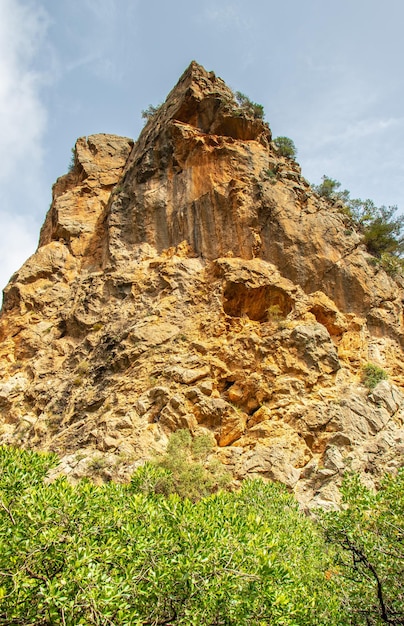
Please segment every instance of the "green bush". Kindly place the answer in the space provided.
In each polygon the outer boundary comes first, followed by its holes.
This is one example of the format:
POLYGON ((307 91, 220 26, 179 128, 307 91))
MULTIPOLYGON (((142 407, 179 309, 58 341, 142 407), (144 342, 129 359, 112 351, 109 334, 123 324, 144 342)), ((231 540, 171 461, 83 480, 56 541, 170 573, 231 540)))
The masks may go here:
POLYGON ((333 201, 338 201, 342 203, 341 211, 362 235, 365 244, 369 253, 380 259, 386 255, 379 265, 393 276, 403 271, 401 263, 394 263, 391 257, 400 257, 404 252, 404 215, 396 216, 397 206, 377 207, 372 200, 351 199, 348 190, 339 191, 341 184, 336 180, 323 175, 321 184, 312 186, 319 195, 333 201))
POLYGON ((158 112, 162 105, 160 104, 156 106, 149 104, 150 105, 146 109, 141 111, 141 117, 147 121, 150 119, 158 112))
POLYGON ((168 497, 134 492, 131 486, 110 483, 100 487, 84 480, 73 486, 62 478, 50 484, 43 484, 44 470, 54 464, 54 459, 3 448, 0 460, 0 623, 9 626, 136 626, 157 624, 250 626, 349 625, 349 617, 341 613, 341 582, 338 576, 330 576, 332 556, 314 522, 302 514, 292 496, 281 486, 248 480, 237 493, 221 492, 194 503, 175 494, 168 497))
POLYGON ((382 252, 379 258, 377 258, 378 264, 386 273, 393 277, 403 274, 404 270, 404 259, 400 258, 394 254, 386 252, 382 252))
POLYGON ((169 495, 170 493, 174 493, 175 489, 172 472, 161 467, 155 463, 147 461, 134 472, 131 479, 131 491, 138 493, 142 493, 147 495, 156 494, 160 494, 169 495))
POLYGON ((362 484, 358 475, 352 474, 346 476, 342 485, 343 510, 321 514, 327 539, 333 546, 340 546, 341 550, 337 551, 335 566, 347 594, 344 602, 347 610, 351 615, 352 624, 362 625, 404 624, 404 469, 400 469, 396 478, 387 475, 378 492, 371 491, 362 484))
MULTIPOLYGON (((2 447, 0 451, 0 624, 7 626, 141 626, 154 624, 252 626, 361 626, 404 623, 404 467, 396 477, 386 477, 377 493, 365 488, 356 474, 344 477, 342 511, 317 512, 317 520, 302 513, 292 495, 282 486, 257 480, 244 482, 239 492, 220 492, 194 502, 174 494, 167 496, 112 482, 99 487, 86 479, 73 486, 63 477, 48 485, 43 481, 47 473, 57 462, 57 457, 2 447)), ((166 475, 161 467, 150 464, 143 472, 152 482, 166 475)), ((184 432, 172 443, 171 452, 193 446, 184 432)), ((204 457, 208 443, 198 442, 196 454, 204 457)))
POLYGON ((72 148, 71 149, 71 156, 68 168, 68 172, 70 173, 73 172, 74 169, 76 164, 76 152, 74 147, 72 148))
POLYGON ((379 258, 385 253, 401 256, 404 250, 404 240, 402 235, 402 231, 404 227, 404 216, 393 217, 398 207, 377 207, 369 200, 359 204, 360 208, 358 213, 353 212, 354 217, 363 229, 364 241, 369 252, 379 258), (366 203, 366 212, 363 208, 366 203))
POLYGON ((247 113, 249 115, 257 119, 263 120, 265 114, 263 105, 256 103, 252 101, 244 94, 239 91, 238 90, 235 94, 236 101, 238 102, 240 109, 247 113))
POLYGON ((379 382, 388 378, 387 373, 383 369, 376 365, 371 363, 369 363, 362 367, 362 381, 365 386, 370 390, 374 389, 379 382))
POLYGON ((263 174, 266 180, 269 180, 270 184, 275 184, 277 180, 278 173, 276 168, 267 168, 263 170, 263 174))
POLYGON ((286 157, 292 159, 296 158, 297 151, 294 142, 290 138, 281 136, 280 137, 276 137, 273 141, 277 149, 278 155, 286 157))
POLYGON ((340 182, 324 175, 322 177, 322 183, 319 185, 313 185, 313 189, 322 197, 329 199, 336 200, 340 200, 344 202, 348 200, 349 196, 349 192, 346 190, 342 191, 338 191, 341 186, 340 182))
POLYGON ((138 469, 132 477, 132 487, 145 493, 162 493, 166 495, 175 494, 196 501, 220 490, 229 488, 233 478, 223 465, 216 460, 208 460, 208 456, 212 452, 214 443, 213 438, 207 435, 199 435, 193 438, 188 430, 180 429, 171 435, 167 448, 166 454, 138 469))

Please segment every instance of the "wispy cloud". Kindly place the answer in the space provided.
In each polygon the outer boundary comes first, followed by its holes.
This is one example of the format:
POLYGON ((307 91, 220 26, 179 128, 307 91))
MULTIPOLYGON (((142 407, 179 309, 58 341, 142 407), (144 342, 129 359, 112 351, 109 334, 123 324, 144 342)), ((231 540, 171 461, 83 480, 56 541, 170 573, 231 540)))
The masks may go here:
POLYGON ((216 2, 209 3, 202 13, 204 19, 214 23, 216 27, 220 30, 242 29, 244 31, 251 27, 252 21, 246 14, 239 2, 235 1, 231 2, 225 2, 220 4, 216 2))
POLYGON ((341 181, 342 185, 350 190, 352 197, 369 197, 379 204, 402 204, 401 181, 403 170, 400 164, 402 160, 402 144, 400 139, 404 132, 404 117, 385 117, 372 115, 362 119, 341 119, 334 125, 326 123, 322 125, 312 133, 310 140, 306 139, 307 151, 303 150, 301 155, 304 174, 313 182, 318 183, 323 173, 341 181), (390 185, 386 185, 386 180, 390 180, 390 185))
POLYGON ((345 127, 333 129, 333 131, 324 136, 318 141, 317 146, 322 148, 335 143, 345 143, 357 141, 373 135, 377 135, 395 127, 399 127, 404 125, 404 118, 376 118, 372 117, 367 119, 352 121, 345 127))
POLYGON ((15 0, 2 0, 0 7, 0 125, 1 131, 0 154, 1 165, 0 176, 6 178, 15 167, 16 162, 38 156, 39 139, 44 131, 46 116, 38 95, 41 80, 39 75, 30 68, 30 62, 44 32, 46 25, 46 19, 42 10, 35 11, 15 0), (32 153, 27 156, 27 150, 32 153))
POLYGON ((88 65, 90 65, 96 62, 100 59, 100 54, 95 52, 91 52, 72 60, 67 62, 65 69, 68 72, 70 72, 88 65))
POLYGON ((42 8, 34 4, 27 4, 19 0, 2 0, 0 4, 0 182, 0 207, 2 228, 0 232, 0 287, 6 283, 10 275, 34 248, 37 237, 23 215, 28 210, 32 218, 35 213, 40 183, 39 176, 42 159, 42 140, 46 125, 46 111, 40 99, 40 89, 44 77, 32 69, 32 61, 41 45, 45 34, 48 22, 46 14, 42 8))
POLYGON ((80 28, 70 30, 70 38, 75 44, 73 55, 66 64, 64 69, 68 72, 83 68, 97 77, 108 81, 118 81, 121 75, 120 56, 122 42, 121 35, 124 23, 125 27, 137 4, 137 0, 119 0, 82 0, 79 9, 77 5, 72 5, 69 9, 75 20, 80 19, 80 28))

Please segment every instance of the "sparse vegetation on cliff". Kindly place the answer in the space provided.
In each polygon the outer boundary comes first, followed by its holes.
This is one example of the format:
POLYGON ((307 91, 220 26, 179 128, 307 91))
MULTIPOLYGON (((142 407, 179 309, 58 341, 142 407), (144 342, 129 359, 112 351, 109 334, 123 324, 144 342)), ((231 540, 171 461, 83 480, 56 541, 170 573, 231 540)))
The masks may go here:
POLYGON ((152 462, 147 463, 139 468, 132 477, 132 488, 136 491, 149 494, 158 493, 166 495, 175 494, 196 501, 231 485, 232 479, 231 475, 222 464, 213 459, 208 458, 212 451, 214 446, 213 438, 207 435, 200 435, 193 438, 188 430, 180 429, 171 435, 166 454, 152 462))
POLYGON ((145 109, 141 111, 141 117, 147 121, 155 115, 158 111, 162 105, 160 104, 155 106, 151 104, 150 103, 146 110, 145 109))
POLYGON ((263 120, 265 114, 263 105, 256 103, 252 101, 244 94, 239 91, 238 90, 235 94, 236 101, 238 102, 240 109, 255 118, 263 120))
POLYGON ((349 190, 340 190, 341 182, 323 175, 321 184, 312 186, 319 195, 333 202, 340 202, 342 211, 351 221, 357 230, 361 233, 368 252, 378 259, 378 264, 388 273, 392 275, 399 273, 403 268, 403 262, 401 258, 404 251, 404 215, 396 215, 398 210, 397 206, 385 206, 377 207, 372 200, 351 199, 349 190))
POLYGON ((358 200, 351 200, 348 206, 351 211, 354 220, 363 233, 365 243, 369 252, 380 258, 382 253, 386 253, 399 256, 404 252, 404 238, 402 233, 404 226, 404 216, 394 216, 398 210, 396 206, 385 207, 385 206, 378 207, 370 200, 362 201, 358 200))
POLYGON ((70 161, 68 167, 68 172, 71 173, 74 169, 76 162, 76 158, 75 147, 71 148, 71 156, 70 161))
POLYGON ((292 159, 296 158, 297 151, 294 142, 288 137, 281 136, 274 138, 273 142, 277 149, 278 155, 286 157, 292 159))
POLYGON ((340 182, 325 175, 322 175, 322 182, 318 185, 312 185, 313 189, 322 197, 332 200, 338 200, 347 201, 349 197, 349 193, 347 190, 339 191, 341 184, 340 182))
POLYGON ((362 372, 362 381, 365 386, 370 390, 374 389, 379 382, 388 378, 387 372, 380 367, 372 363, 368 363, 363 367, 362 372))
MULTIPOLYGON (((52 478, 64 471, 78 484, 73 488, 61 479, 50 485, 30 483, 36 464, 26 466, 27 481, 4 487, 0 508, 0 586, 0 622, 8 626, 69 624, 128 625, 150 624, 267 625, 353 624, 338 594, 350 588, 316 526, 307 524, 283 489, 247 480, 261 476, 284 484, 297 495, 304 510, 339 504, 338 483, 348 467, 362 473, 369 485, 378 485, 385 468, 397 469, 401 462, 403 397, 402 328, 403 279, 394 282, 372 265, 385 258, 368 255, 344 204, 314 194, 297 164, 278 153, 267 125, 243 111, 222 81, 193 65, 134 145, 131 139, 101 134, 78 139, 74 173, 57 181, 37 252, 22 266, 5 290, 1 322, 0 441, 61 451, 62 461, 52 478), (360 365, 379 353, 391 378, 370 393, 358 382, 360 365), (235 494, 225 491, 228 470, 243 489, 235 494), (166 450, 168 432, 189 428, 172 439, 166 450), (80 481, 80 476, 93 476, 98 486, 80 481), (131 481, 131 485, 113 485, 114 479, 131 481), (189 435, 210 432, 212 439, 189 435)), ((355 616, 356 626, 366 621, 362 614, 355 616)), ((10 468, 20 462, 10 455, 10 468)))

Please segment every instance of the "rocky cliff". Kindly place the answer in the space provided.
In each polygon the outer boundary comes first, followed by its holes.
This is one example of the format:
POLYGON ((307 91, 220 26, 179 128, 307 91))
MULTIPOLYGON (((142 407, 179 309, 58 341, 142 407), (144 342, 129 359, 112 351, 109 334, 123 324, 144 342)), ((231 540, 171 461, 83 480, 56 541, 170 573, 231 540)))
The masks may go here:
POLYGON ((332 505, 337 499, 337 486, 345 468, 361 470, 370 483, 404 463, 404 439, 403 288, 382 270, 372 264, 359 235, 348 226, 339 206, 319 197, 302 176, 297 162, 281 156, 272 142, 268 125, 237 105, 232 92, 223 81, 193 62, 145 127, 137 141, 109 135, 95 135, 76 141, 74 168, 54 184, 52 204, 42 229, 38 249, 6 286, 0 324, 0 382, 1 442, 57 451, 64 470, 74 478, 97 468, 102 479, 126 478, 139 464, 165 448, 170 433, 180 428, 213 433, 217 445, 215 453, 230 468, 236 480, 258 476, 285 482, 304 505, 332 505), (361 384, 362 366, 370 361, 385 369, 389 376, 371 392, 361 384))

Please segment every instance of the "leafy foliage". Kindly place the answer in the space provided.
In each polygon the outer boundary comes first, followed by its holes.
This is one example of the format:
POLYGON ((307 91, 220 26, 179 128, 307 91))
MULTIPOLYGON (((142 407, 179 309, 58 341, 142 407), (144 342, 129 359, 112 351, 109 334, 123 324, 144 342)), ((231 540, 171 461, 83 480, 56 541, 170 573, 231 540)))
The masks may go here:
POLYGON ((338 191, 341 186, 340 182, 336 180, 323 175, 322 178, 322 183, 319 185, 313 185, 313 189, 321 196, 328 199, 348 201, 349 197, 349 192, 346 190, 342 191, 338 191))
POLYGON ((68 172, 70 173, 74 170, 76 163, 76 154, 74 146, 72 149, 71 147, 71 156, 70 161, 68 167, 68 172))
POLYGON ((375 257, 376 264, 380 266, 386 273, 393 277, 404 273, 404 259, 394 254, 387 252, 382 252, 379 257, 375 257))
POLYGON ((383 380, 386 380, 388 377, 387 373, 383 369, 376 365, 371 363, 368 363, 363 367, 362 372, 362 381, 365 386, 370 390, 375 388, 377 384, 383 380))
MULTIPOLYGON (((57 458, 4 447, 0 449, 0 624, 11 626, 112 626, 171 624, 193 626, 205 625, 250 626, 330 626, 404 624, 404 468, 395 479, 387 476, 378 494, 366 489, 355 474, 346 478, 342 489, 345 509, 321 514, 321 526, 301 513, 293 497, 282 486, 247 480, 237 493, 220 492, 193 502, 174 493, 164 497, 153 489, 144 494, 135 480, 131 485, 107 484, 99 487, 86 480, 72 486, 63 477, 48 485, 43 480, 57 458), (330 547, 324 542, 323 531, 330 547)), ((203 459, 209 450, 208 440, 191 440, 185 430, 170 443, 172 455, 185 449, 196 458, 203 459)), ((149 463, 149 477, 152 481, 170 470, 149 463)))
POLYGON ((340 579, 330 573, 330 557, 314 522, 301 514, 295 501, 281 486, 255 481, 246 482, 238 493, 217 493, 194 503, 175 494, 166 497, 158 494, 145 495, 128 486, 111 483, 99 487, 85 480, 72 487, 63 477, 50 484, 43 484, 44 473, 55 462, 54 458, 3 448, 1 452, 0 489, 2 506, 0 512, 0 624, 41 626, 60 625, 134 626, 162 624, 193 625, 262 626, 268 624, 282 626, 315 625, 341 625, 350 623, 340 612, 340 579))
POLYGON ((136 471, 132 478, 132 487, 144 493, 160 493, 166 495, 175 493, 182 497, 187 497, 194 501, 230 486, 232 478, 223 465, 215 460, 208 461, 208 457, 213 448, 213 439, 207 435, 199 435, 193 438, 188 430, 181 429, 172 434, 169 441, 166 454, 156 461, 147 463, 136 471))
POLYGON ((358 225, 364 236, 364 241, 370 253, 380 258, 382 253, 386 253, 396 255, 401 255, 404 250, 404 238, 402 232, 404 228, 404 215, 393 217, 397 211, 397 206, 384 207, 386 206, 376 207, 371 200, 357 200, 350 200, 348 205, 355 223, 358 225))
POLYGON ((342 548, 338 555, 336 564, 347 587, 346 608, 352 615, 352 624, 362 624, 371 625, 388 624, 395 625, 404 624, 404 467, 395 478, 387 475, 378 493, 373 493, 362 484, 358 475, 353 474, 346 477, 342 489, 344 509, 338 512, 332 512, 322 515, 328 540, 342 548))
POLYGON ((342 205, 342 210, 363 236, 363 240, 369 252, 379 259, 379 265, 391 275, 399 273, 403 268, 399 258, 404 253, 404 215, 396 216, 397 206, 385 206, 377 207, 372 200, 351 199, 348 190, 339 191, 341 184, 334 179, 323 175, 321 184, 313 187, 319 195, 332 201, 339 201, 342 205))
POLYGON ((147 107, 147 109, 141 111, 141 117, 147 121, 151 118, 157 113, 161 106, 161 104, 155 106, 151 104, 147 107))
POLYGON ((288 137, 281 136, 274 138, 273 142, 277 148, 278 152, 280 155, 291 159, 295 159, 297 152, 294 142, 288 137))
POLYGON ((256 103, 252 101, 244 94, 239 91, 238 90, 235 94, 236 101, 238 102, 240 109, 247 113, 249 115, 257 119, 263 120, 265 114, 263 105, 256 103))

